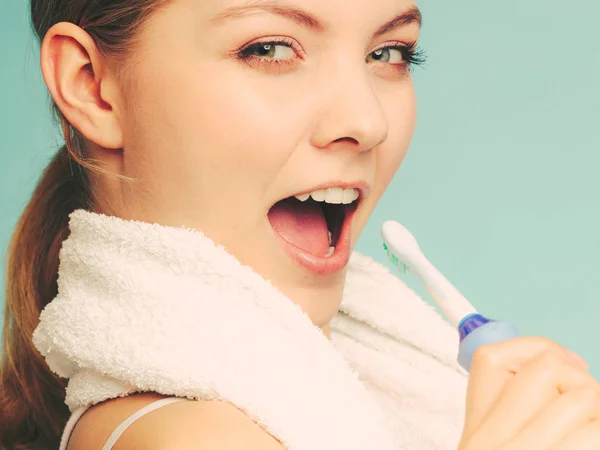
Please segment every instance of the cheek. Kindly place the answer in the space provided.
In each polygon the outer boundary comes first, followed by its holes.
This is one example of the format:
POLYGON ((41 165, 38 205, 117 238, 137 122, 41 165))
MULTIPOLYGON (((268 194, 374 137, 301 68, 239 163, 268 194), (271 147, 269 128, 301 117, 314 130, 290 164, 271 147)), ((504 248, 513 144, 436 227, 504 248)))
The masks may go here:
POLYGON ((373 194, 378 198, 382 195, 391 180, 399 168, 406 154, 413 136, 416 122, 416 100, 414 90, 411 83, 402 94, 399 99, 397 96, 394 102, 387 102, 385 106, 389 123, 389 132, 387 141, 383 144, 377 155, 377 174, 376 185, 373 194))
POLYGON ((178 183, 169 189, 186 189, 190 193, 178 192, 175 195, 186 195, 195 203, 218 189, 220 199, 235 198, 236 202, 254 206, 287 161, 304 134, 307 118, 294 107, 293 95, 283 95, 277 88, 277 80, 270 83, 254 81, 249 71, 237 67, 225 70, 222 64, 212 66, 207 64, 185 69, 171 66, 167 69, 156 70, 142 80, 137 94, 140 99, 134 127, 137 131, 134 145, 147 161, 145 173, 139 175, 157 185, 165 185, 165 179, 177 179, 178 183))
POLYGON ((376 178, 369 197, 363 206, 361 214, 356 217, 354 234, 355 242, 387 187, 400 166, 406 154, 414 132, 416 117, 416 101, 414 91, 411 85, 399 95, 383 97, 388 101, 382 103, 389 121, 389 128, 388 139, 377 150, 376 157, 376 178))
POLYGON ((194 80, 183 80, 182 84, 189 86, 186 94, 177 96, 181 109, 175 113, 179 116, 182 134, 188 136, 191 130, 196 130, 212 143, 219 142, 219 148, 229 149, 236 160, 239 155, 248 160, 260 161, 264 164, 271 161, 276 165, 286 157, 286 152, 291 150, 295 139, 302 135, 304 119, 299 115, 289 91, 280 92, 279 84, 274 78, 272 83, 261 80, 253 83, 253 77, 238 67, 227 70, 216 65, 199 69, 201 82, 194 80))

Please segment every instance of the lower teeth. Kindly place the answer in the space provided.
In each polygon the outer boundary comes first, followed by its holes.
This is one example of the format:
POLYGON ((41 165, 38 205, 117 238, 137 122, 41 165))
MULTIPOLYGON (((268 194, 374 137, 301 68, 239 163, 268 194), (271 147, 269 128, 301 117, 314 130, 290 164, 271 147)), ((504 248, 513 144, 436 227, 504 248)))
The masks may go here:
POLYGON ((334 246, 330 246, 329 251, 323 256, 327 258, 331 256, 332 256, 335 250, 335 247, 334 246))

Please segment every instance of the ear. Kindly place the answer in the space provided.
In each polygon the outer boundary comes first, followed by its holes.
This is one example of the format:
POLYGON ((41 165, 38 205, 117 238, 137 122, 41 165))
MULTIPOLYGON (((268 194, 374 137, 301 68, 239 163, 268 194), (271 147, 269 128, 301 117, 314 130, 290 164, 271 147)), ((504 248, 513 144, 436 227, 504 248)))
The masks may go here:
POLYGON ((89 34, 79 27, 71 23, 62 22, 53 26, 46 34, 41 45, 40 62, 43 77, 53 99, 69 123, 87 139, 102 147, 110 149, 119 149, 123 147, 123 134, 119 120, 119 91, 116 77, 109 70, 108 64, 98 50, 96 44, 89 34))

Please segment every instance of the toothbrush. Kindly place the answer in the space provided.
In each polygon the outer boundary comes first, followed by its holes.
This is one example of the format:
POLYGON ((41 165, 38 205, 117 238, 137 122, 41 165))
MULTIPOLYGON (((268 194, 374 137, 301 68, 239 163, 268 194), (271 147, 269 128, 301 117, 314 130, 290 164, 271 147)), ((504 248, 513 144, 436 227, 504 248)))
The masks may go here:
POLYGON ((381 233, 384 242, 383 246, 386 251, 391 262, 402 272, 410 271, 416 274, 451 325, 458 329, 460 341, 457 360, 465 370, 470 371, 473 354, 479 346, 503 341, 519 336, 516 326, 507 322, 491 320, 481 315, 467 300, 427 259, 422 252, 414 236, 400 223, 393 221, 386 221, 382 226, 381 233))

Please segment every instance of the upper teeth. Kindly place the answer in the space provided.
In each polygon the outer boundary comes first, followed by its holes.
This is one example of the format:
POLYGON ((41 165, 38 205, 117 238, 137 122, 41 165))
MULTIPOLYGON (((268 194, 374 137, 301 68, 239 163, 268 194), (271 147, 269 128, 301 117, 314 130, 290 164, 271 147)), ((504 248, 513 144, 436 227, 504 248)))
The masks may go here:
POLYGON ((337 187, 333 187, 295 196, 299 201, 305 201, 311 196, 315 201, 324 202, 332 204, 349 204, 356 200, 359 196, 359 189, 351 188, 346 189, 337 187))

